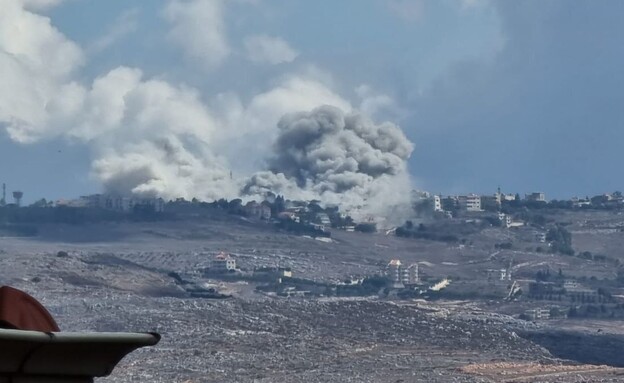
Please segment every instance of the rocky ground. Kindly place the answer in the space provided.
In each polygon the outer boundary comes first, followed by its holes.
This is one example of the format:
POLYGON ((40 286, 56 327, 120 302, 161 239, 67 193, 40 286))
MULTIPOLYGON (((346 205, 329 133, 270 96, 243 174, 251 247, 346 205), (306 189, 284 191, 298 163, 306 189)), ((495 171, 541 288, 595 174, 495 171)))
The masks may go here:
MULTIPOLYGON (((159 346, 139 350, 123 360, 111 377, 99 379, 103 382, 461 382, 612 382, 624 380, 621 369, 583 364, 558 359, 542 347, 518 335, 526 331, 544 331, 545 324, 527 322, 495 313, 496 302, 479 306, 471 302, 388 301, 375 298, 345 299, 320 298, 303 300, 267 297, 254 292, 252 284, 211 282, 235 296, 227 300, 190 299, 168 274, 172 271, 190 273, 207 265, 209 255, 222 250, 233 252, 240 264, 246 267, 281 264, 291 266, 297 275, 330 281, 349 275, 374 273, 392 257, 421 263, 425 272, 437 278, 455 273, 462 278, 482 278, 483 269, 503 266, 514 253, 488 251, 486 246, 461 248, 432 242, 407 240, 379 234, 337 233, 330 243, 273 232, 269 228, 241 222, 218 222, 179 227, 161 223, 87 227, 51 227, 42 229, 40 237, 30 239, 0 238, 0 282, 28 291, 50 309, 64 331, 157 331, 164 336, 159 346), (59 250, 68 251, 68 256, 58 257, 59 250)), ((576 258, 518 253, 513 256, 531 264, 557 262, 575 266, 576 258)), ((480 242, 497 233, 481 233, 480 242)))

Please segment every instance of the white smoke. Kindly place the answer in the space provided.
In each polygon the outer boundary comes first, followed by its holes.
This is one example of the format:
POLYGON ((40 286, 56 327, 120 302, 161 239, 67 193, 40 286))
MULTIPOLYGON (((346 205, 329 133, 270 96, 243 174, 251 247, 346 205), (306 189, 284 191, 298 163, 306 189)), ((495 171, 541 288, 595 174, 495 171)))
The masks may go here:
POLYGON ((253 195, 262 195, 269 191, 293 198, 304 196, 308 199, 318 199, 327 204, 335 204, 361 214, 388 215, 388 208, 395 206, 409 206, 410 186, 406 163, 413 149, 413 145, 396 125, 387 122, 378 125, 368 118, 358 113, 346 113, 337 107, 323 106, 308 112, 293 113, 283 117, 278 126, 280 133, 274 145, 274 154, 269 161, 269 171, 257 173, 246 184, 242 192, 253 195))
MULTIPOLYGON (((410 183, 406 163, 413 147, 398 127, 389 123, 377 124, 353 111, 351 104, 331 90, 331 80, 317 72, 284 76, 270 89, 254 96, 245 104, 237 94, 222 94, 207 103, 196 89, 183 85, 146 77, 140 69, 119 66, 89 82, 74 80, 86 59, 83 50, 53 27, 49 18, 35 13, 25 6, 52 6, 59 1, 2 0, 3 7, 0 17, 0 121, 13 140, 24 144, 57 136, 88 145, 92 153, 92 174, 108 192, 163 197, 169 199, 180 197, 201 199, 234 198, 240 195, 257 196, 269 191, 298 199, 318 199, 327 204, 338 204, 370 214, 387 214, 389 205, 400 205, 409 200, 410 183), (244 176, 263 168, 269 170, 256 173, 250 178, 244 176)), ((170 1, 166 11, 175 25, 180 18, 190 16, 184 2, 170 1)), ((386 98, 374 104, 384 108, 389 102, 386 98)), ((199 2, 192 1, 187 4, 193 9, 199 2)))
POLYGON ((180 46, 187 57, 196 60, 206 68, 211 69, 222 63, 230 55, 230 48, 227 41, 223 16, 223 0, 191 0, 187 1, 175 0, 169 0, 163 12, 163 16, 172 27, 168 35, 170 41, 180 46))

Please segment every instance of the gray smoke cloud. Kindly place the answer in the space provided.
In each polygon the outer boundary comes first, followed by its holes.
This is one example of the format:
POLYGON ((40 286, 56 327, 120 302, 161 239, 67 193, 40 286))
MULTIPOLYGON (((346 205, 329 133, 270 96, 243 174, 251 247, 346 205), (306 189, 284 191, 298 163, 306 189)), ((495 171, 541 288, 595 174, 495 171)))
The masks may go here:
POLYGON ((273 147, 274 153, 268 160, 268 170, 254 174, 244 186, 243 193, 249 195, 262 195, 269 191, 282 194, 289 198, 317 199, 326 204, 337 204, 357 215, 388 215, 388 209, 393 206, 409 204, 410 196, 410 183, 407 168, 407 161, 413 150, 413 145, 398 126, 388 122, 377 124, 367 117, 357 112, 347 112, 333 106, 322 106, 311 111, 288 114, 282 118, 278 124, 279 134, 273 147))
MULTIPOLYGON (((158 77, 148 77, 138 68, 120 66, 91 79, 81 77, 80 70, 89 57, 82 48, 55 28, 48 17, 32 11, 57 4, 61 0, 4 0, 0 20, 0 83, 7 85, 0 89, 0 126, 13 141, 25 144, 61 137, 88 147, 92 158, 91 174, 105 192, 116 194, 209 200, 240 197, 258 198, 270 191, 294 199, 310 200, 314 199, 365 215, 395 216, 390 207, 403 207, 409 203, 410 180, 405 163, 414 148, 398 127, 390 123, 376 124, 362 114, 353 112, 354 107, 332 90, 331 80, 317 71, 284 76, 269 89, 244 102, 237 94, 228 93, 206 98, 196 89, 184 84, 175 84, 158 77), (264 171, 247 176, 262 167, 264 171), (24 32, 15 36, 16 28, 24 32)), ((363 97, 361 109, 371 113, 392 103, 389 98, 377 95, 365 86, 357 91, 363 97)), ((206 15, 212 11, 209 6, 202 8, 205 12, 176 13, 186 4, 193 9, 201 2, 170 1, 174 14, 173 23, 177 25, 178 16, 206 15)))

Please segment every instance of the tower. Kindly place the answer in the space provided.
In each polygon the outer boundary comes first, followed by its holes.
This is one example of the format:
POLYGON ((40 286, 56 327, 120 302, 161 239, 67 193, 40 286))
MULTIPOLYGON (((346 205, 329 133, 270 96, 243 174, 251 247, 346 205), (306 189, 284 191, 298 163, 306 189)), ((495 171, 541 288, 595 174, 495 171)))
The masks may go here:
POLYGON ((21 204, 21 200, 23 196, 23 192, 19 191, 14 191, 12 194, 15 201, 15 204, 18 208, 21 204))
POLYGON ((2 185, 2 199, 0 201, 0 206, 2 206, 6 205, 6 185, 4 182, 2 185))

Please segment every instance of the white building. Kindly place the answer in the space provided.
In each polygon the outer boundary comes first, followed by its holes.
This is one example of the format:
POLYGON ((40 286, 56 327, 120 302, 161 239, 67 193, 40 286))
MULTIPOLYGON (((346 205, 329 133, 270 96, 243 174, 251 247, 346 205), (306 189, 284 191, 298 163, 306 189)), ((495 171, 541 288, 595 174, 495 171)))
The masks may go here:
POLYGON ((211 268, 210 266, 211 271, 216 272, 227 272, 236 270, 236 262, 229 254, 222 252, 214 257, 211 263, 211 268))
POLYGON ((545 193, 541 192, 533 192, 533 193, 525 195, 525 199, 528 201, 545 202, 546 202, 546 198, 545 193))
POLYGON ((442 205, 441 198, 439 195, 435 195, 432 197, 433 203, 433 209, 435 212, 439 212, 443 211, 442 205))
POLYGON ((419 273, 418 264, 413 264, 407 267, 403 265, 401 261, 397 259, 394 259, 389 262, 386 268, 386 277, 388 277, 393 284, 393 287, 397 288, 401 288, 407 285, 411 285, 419 283, 419 273))
POLYGON ((326 226, 330 226, 331 225, 331 221, 327 213, 318 213, 316 216, 317 221, 322 224, 326 226))
POLYGON ((538 232, 536 233, 535 234, 535 238, 536 242, 543 243, 547 242, 546 241, 547 234, 543 232, 538 232))
POLYGON ((504 269, 500 269, 500 280, 503 281, 510 281, 511 279, 511 271, 503 268, 504 269))
POLYGON ((510 228, 512 225, 513 224, 512 217, 508 215, 503 213, 499 213, 498 218, 501 223, 503 227, 510 228))
POLYGON ((96 208, 128 212, 132 210, 135 206, 152 206, 155 212, 164 212, 165 202, 162 198, 148 198, 130 197, 108 194, 94 194, 80 197, 80 207, 96 208))

